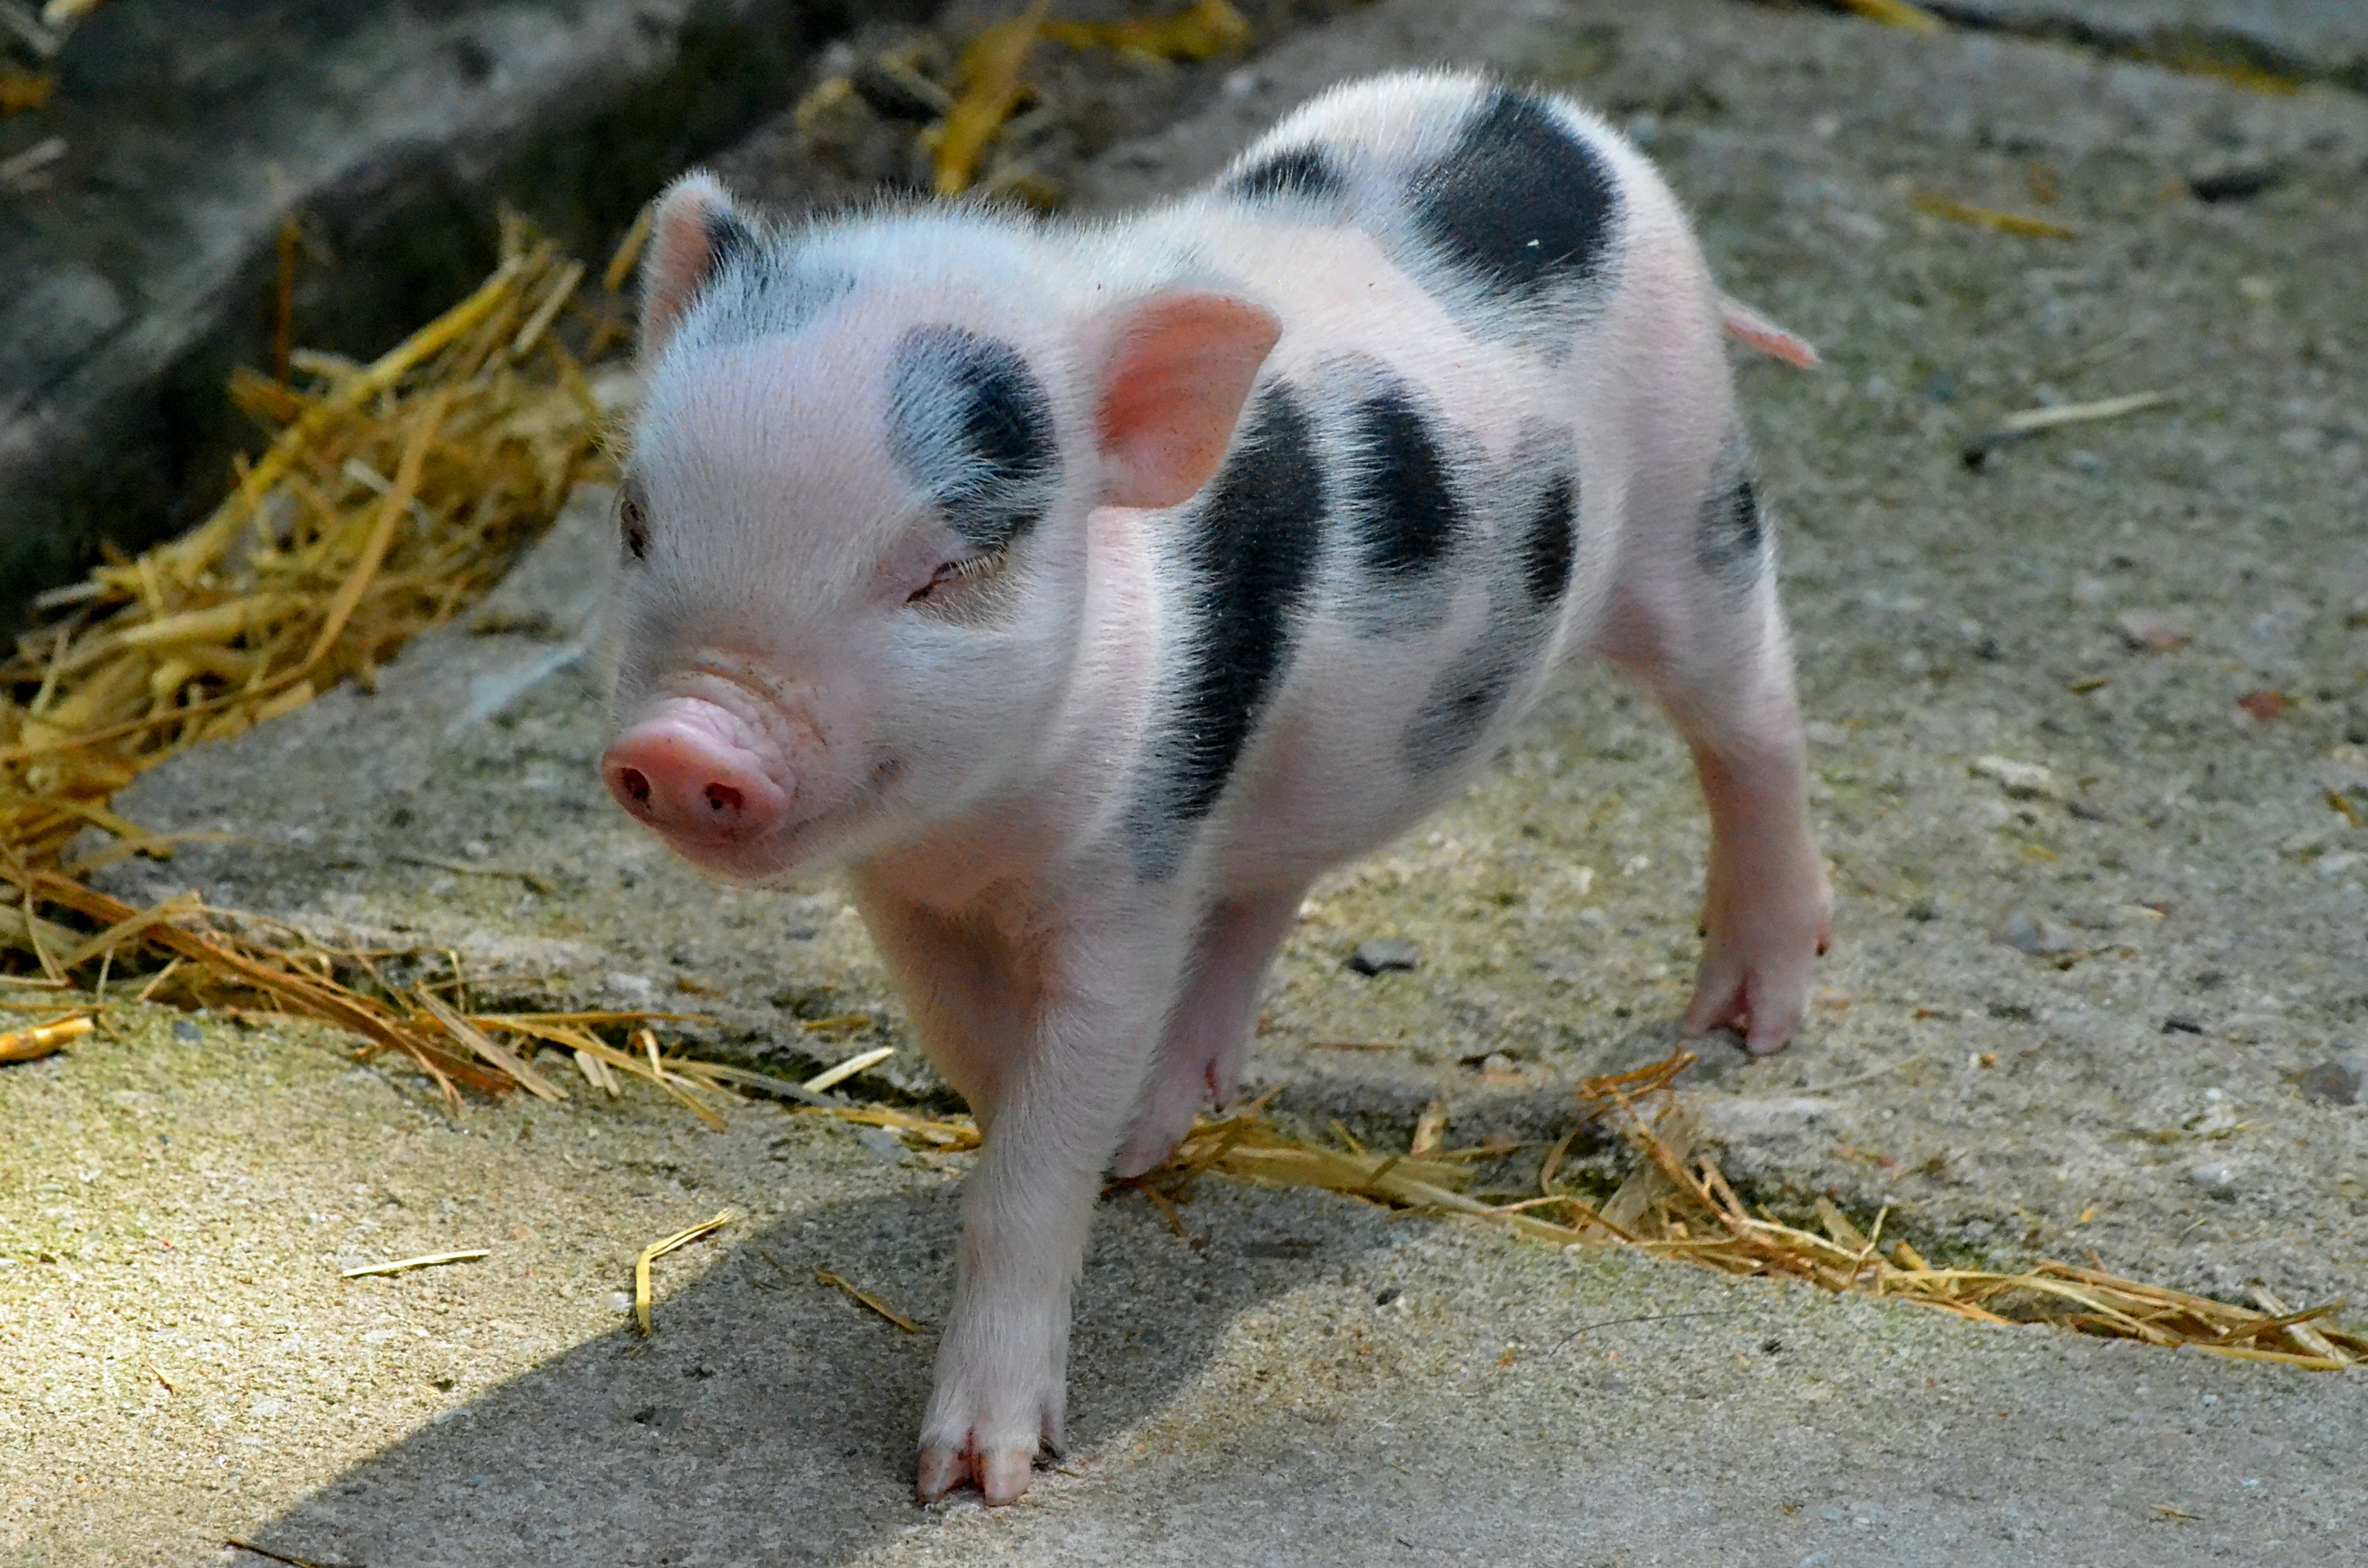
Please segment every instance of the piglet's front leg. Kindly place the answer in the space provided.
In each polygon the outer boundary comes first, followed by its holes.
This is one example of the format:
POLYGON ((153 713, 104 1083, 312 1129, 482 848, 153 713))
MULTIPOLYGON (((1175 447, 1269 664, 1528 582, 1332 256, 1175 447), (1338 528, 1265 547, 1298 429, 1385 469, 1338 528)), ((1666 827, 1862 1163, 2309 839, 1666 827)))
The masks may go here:
POLYGON ((1746 1028, 1746 1049, 1755 1056, 1780 1050, 1796 1034, 1807 1014, 1812 958, 1825 951, 1831 939, 1831 895, 1805 814, 1805 773, 1797 739, 1787 737, 1769 749, 1731 756, 1699 739, 1692 749, 1712 822, 1713 838, 1703 914, 1705 942, 1696 993, 1682 1023, 1691 1034, 1738 1024, 1746 1028))
POLYGON ((1080 1272, 1095 1198, 1143 1086, 1181 958, 1181 942, 1154 919, 1100 914, 1101 918, 1071 922, 1043 942, 1031 983, 1014 984, 1011 994, 1030 1014, 1008 1037, 1020 1042, 1019 1056, 966 1085, 989 1138, 968 1183, 955 1298, 941 1344, 921 1438, 917 1489, 926 1501, 973 1481, 989 1505, 1008 1504, 1025 1492, 1040 1447, 1062 1444, 1072 1290, 1080 1272))

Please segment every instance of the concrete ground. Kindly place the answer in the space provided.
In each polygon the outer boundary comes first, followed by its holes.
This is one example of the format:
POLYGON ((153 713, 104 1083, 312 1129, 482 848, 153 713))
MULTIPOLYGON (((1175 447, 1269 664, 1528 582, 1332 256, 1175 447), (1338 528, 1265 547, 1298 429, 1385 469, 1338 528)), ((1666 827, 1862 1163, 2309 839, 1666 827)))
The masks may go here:
MULTIPOLYGON (((757 1106, 718 1135, 654 1099, 474 1108, 456 1123, 400 1068, 349 1063, 336 1038, 121 1008, 70 1055, 0 1074, 0 1544, 34 1563, 199 1563, 233 1535, 317 1563, 966 1562, 1700 1563, 2348 1562, 2364 1531, 2353 1462, 2368 1432, 2358 1381, 2010 1329, 1419 1221, 1321 1196, 1204 1184, 1181 1241, 1135 1197, 1108 1201, 1080 1302, 1071 1458, 1017 1510, 909 1505, 909 1449, 932 1349, 813 1279, 830 1268, 933 1326, 946 1292, 959 1166, 757 1106), (657 1335, 643 1345, 617 1303, 639 1247, 733 1203, 747 1219, 661 1264, 657 1335), (341 1285, 338 1262, 484 1245, 483 1262, 341 1285)), ((1084 196, 1110 204, 1184 185, 1315 86, 1402 61, 1476 60, 1567 86, 1620 118, 1667 165, 1729 287, 1824 346, 1824 372, 1748 366, 1742 385, 1784 552, 1841 923, 1809 1039, 1770 1063, 1710 1050, 1691 1096, 1748 1194, 1782 1208, 1822 1193, 1950 1257, 2074 1256, 2171 1285, 2314 1301, 2368 1290, 2368 1117, 2328 1067, 2368 1047, 2367 299, 2367 102, 2328 88, 2283 97, 1997 35, 1914 36, 1847 18, 1716 3, 1393 3, 1350 12, 1241 68, 1215 110, 1102 159, 1084 196), (2007 412, 2148 390, 2169 406, 1962 455, 2007 412), (2070 237, 2002 234, 1935 215, 1935 199, 2048 217, 2070 237)), ((142 824, 241 835, 119 874, 126 897, 201 885, 211 900, 383 946, 457 950, 480 999, 699 1006, 693 1045, 788 1064, 902 1038, 894 999, 837 892, 717 892, 666 861, 598 793, 597 683, 573 651, 601 554, 590 506, 528 569, 505 615, 417 644, 372 698, 345 693, 151 776, 118 803, 142 824), (858 1009, 877 1022, 852 1039, 794 1025, 858 1009)), ((1290 1111, 1399 1141, 1423 1100, 1448 1098, 1454 1142, 1554 1130, 1574 1077, 1666 1051, 1691 960, 1702 829, 1679 750, 1647 706, 1596 672, 1576 672, 1485 781, 1422 834, 1323 886, 1282 961, 1256 1055, 1290 1111), (1421 967, 1364 981, 1340 961, 1369 937, 1411 937, 1421 967)), ((907 1093, 934 1087, 908 1049, 881 1075, 907 1093)))

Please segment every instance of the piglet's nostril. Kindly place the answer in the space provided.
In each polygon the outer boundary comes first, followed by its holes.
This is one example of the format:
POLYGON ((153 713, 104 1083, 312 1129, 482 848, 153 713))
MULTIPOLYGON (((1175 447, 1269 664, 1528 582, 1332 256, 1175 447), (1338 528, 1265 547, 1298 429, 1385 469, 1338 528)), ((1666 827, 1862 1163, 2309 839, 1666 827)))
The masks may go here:
POLYGON ((713 846, 778 828, 788 794, 768 774, 769 756, 749 725, 714 706, 687 698, 663 701, 615 742, 603 757, 603 773, 611 793, 630 816, 670 839, 713 846))

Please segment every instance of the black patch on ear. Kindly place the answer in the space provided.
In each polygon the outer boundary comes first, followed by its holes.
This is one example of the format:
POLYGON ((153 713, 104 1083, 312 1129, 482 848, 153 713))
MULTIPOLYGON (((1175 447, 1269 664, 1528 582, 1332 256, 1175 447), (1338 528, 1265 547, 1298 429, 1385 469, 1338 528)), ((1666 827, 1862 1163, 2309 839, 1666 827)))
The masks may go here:
POLYGON ((682 331, 715 347, 794 335, 805 329, 854 291, 855 275, 815 256, 803 244, 768 243, 744 230, 741 247, 730 253, 742 259, 727 270, 719 265, 700 292, 698 311, 685 321, 682 331))
POLYGON ((1319 146, 1309 145, 1284 150, 1269 155, 1226 182, 1224 188, 1231 196, 1248 201, 1287 198, 1319 199, 1336 197, 1345 192, 1345 182, 1328 154, 1319 146))
POLYGON ((1004 549, 1040 520, 1056 491, 1060 459, 1049 396, 1021 355, 1012 345, 951 325, 913 327, 898 343, 890 368, 889 446, 893 457, 922 492, 943 509, 950 527, 984 550, 1004 549))
POLYGON ((1730 484, 1713 493, 1704 504, 1698 519, 1696 559, 1705 573, 1744 589, 1757 583, 1764 557, 1764 531, 1752 484, 1748 477, 1739 475, 1730 484))
POLYGON ((1449 465, 1429 425, 1402 385, 1394 385, 1358 404, 1351 439, 1360 462, 1358 518, 1365 563, 1375 574, 1400 582, 1427 574, 1451 550, 1463 528, 1466 515, 1449 483, 1449 465))
POLYGON ((702 217, 701 227, 711 256, 708 277, 712 277, 756 248, 757 235, 740 213, 727 207, 709 210, 702 217))
POLYGON ((1568 586, 1575 559, 1578 483, 1575 472, 1556 473, 1529 516, 1521 540, 1521 574, 1528 603, 1532 610, 1543 610, 1559 600, 1568 586))
POLYGON ((1243 435, 1211 486, 1197 516, 1180 524, 1190 530, 1185 551, 1199 589, 1196 620, 1177 699, 1167 719, 1167 768, 1134 813, 1136 865, 1146 880, 1172 874, 1180 855, 1186 826, 1206 816, 1218 801, 1292 650, 1296 614, 1315 578, 1326 511, 1324 481, 1309 419, 1291 388, 1276 382, 1259 396, 1243 435))
POLYGON ((1464 129, 1456 147, 1409 186, 1416 227, 1444 257, 1489 294, 1520 301, 1533 298, 1559 283, 1588 281, 1601 270, 1618 211, 1619 194, 1615 175, 1593 146, 1565 127, 1546 104, 1528 94, 1498 88, 1464 129))

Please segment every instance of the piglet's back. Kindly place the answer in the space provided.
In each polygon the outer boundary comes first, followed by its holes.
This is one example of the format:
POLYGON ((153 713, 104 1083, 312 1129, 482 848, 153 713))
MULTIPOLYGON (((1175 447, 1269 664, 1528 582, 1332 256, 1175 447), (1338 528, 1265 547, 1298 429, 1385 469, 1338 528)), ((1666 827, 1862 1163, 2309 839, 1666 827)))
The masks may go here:
POLYGON ((1274 127, 1177 215, 1187 222, 1224 222, 1226 209, 1247 210, 1263 222, 1316 230, 1347 228, 1371 236, 1383 255, 1476 335, 1557 353, 1603 311, 1639 267, 1675 270, 1708 301, 1707 280, 1675 199, 1648 162, 1598 116, 1568 99, 1505 85, 1474 72, 1401 73, 1344 85, 1314 99, 1274 127))

